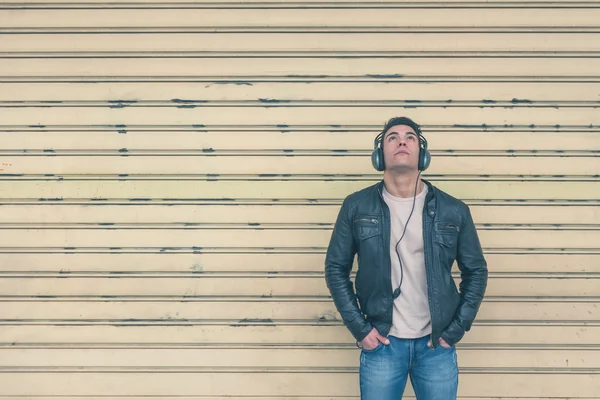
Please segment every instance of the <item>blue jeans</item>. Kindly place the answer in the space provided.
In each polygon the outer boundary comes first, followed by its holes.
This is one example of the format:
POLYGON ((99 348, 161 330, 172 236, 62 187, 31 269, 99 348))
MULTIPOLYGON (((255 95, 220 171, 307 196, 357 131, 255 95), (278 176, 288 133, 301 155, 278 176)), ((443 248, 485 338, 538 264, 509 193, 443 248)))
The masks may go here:
POLYGON ((380 343, 375 349, 369 350, 362 349, 360 356, 360 388, 362 400, 401 400, 409 376, 417 400, 455 400, 457 396, 458 382, 458 369, 456 349, 442 347, 439 343, 435 349, 426 346, 431 337, 429 335, 418 339, 400 339, 389 335, 390 345, 380 343))

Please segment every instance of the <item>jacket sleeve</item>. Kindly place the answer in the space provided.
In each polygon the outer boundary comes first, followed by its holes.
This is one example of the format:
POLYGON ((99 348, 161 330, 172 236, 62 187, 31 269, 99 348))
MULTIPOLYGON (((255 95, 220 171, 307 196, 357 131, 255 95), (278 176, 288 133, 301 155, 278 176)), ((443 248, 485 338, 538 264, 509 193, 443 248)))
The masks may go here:
POLYGON ((454 345, 461 340, 465 333, 471 329, 472 324, 475 319, 484 296, 487 287, 488 271, 487 266, 476 230, 469 208, 465 205, 465 215, 458 240, 457 259, 456 257, 457 264, 460 270, 461 281, 459 285, 460 297, 459 305, 452 321, 444 331, 441 336, 449 345, 454 345))
POLYGON ((340 210, 332 233, 325 260, 325 279, 335 305, 342 318, 344 324, 358 342, 365 338, 373 328, 364 317, 358 306, 357 300, 350 277, 356 249, 352 227, 352 222, 348 215, 348 209, 347 200, 344 201, 340 210))

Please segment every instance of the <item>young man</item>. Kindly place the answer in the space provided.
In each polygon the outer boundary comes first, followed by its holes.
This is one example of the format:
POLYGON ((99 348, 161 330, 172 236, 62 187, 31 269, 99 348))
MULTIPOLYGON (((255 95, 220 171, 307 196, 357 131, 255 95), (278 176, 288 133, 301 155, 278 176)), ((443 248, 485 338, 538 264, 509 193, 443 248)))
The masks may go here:
POLYGON ((345 325, 362 349, 360 356, 360 390, 362 400, 401 400, 409 376, 418 400, 456 400, 458 385, 458 368, 455 346, 470 329, 478 311, 486 289, 488 273, 478 236, 468 206, 420 177, 421 172, 429 166, 430 156, 419 126, 409 118, 395 117, 390 120, 376 139, 372 162, 376 170, 384 171, 383 181, 349 195, 343 202, 330 240, 325 262, 325 275, 328 288, 345 325), (455 260, 460 270, 460 294, 450 272, 455 260), (354 290, 350 277, 355 254, 359 256, 354 290))

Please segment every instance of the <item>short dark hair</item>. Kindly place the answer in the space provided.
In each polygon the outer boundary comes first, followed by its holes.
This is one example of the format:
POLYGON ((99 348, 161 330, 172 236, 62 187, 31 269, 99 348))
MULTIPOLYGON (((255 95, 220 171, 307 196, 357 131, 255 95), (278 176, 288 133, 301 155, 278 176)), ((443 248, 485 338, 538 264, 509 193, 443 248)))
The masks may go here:
POLYGON ((405 125, 410 127, 414 130, 417 135, 421 135, 421 128, 416 122, 411 119, 407 117, 393 117, 385 124, 381 133, 382 141, 385 134, 391 127, 399 125, 405 125))

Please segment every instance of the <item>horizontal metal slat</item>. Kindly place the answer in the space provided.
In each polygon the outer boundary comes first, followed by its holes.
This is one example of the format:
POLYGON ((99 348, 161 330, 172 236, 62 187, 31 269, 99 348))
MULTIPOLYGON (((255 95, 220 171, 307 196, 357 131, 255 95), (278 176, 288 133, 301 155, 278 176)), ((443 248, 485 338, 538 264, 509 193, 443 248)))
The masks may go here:
MULTIPOLYGON (((68 299, 50 299, 43 301, 38 299, 11 301, 15 299, 1 297, 0 320, 9 320, 13 323, 22 323, 48 321, 57 323, 103 321, 122 322, 143 321, 156 323, 163 322, 182 323, 203 320, 233 321, 254 320, 303 320, 324 321, 341 320, 333 301, 314 298, 302 298, 286 300, 280 299, 267 300, 253 297, 244 298, 190 299, 173 298, 169 300, 153 300, 142 297, 123 300, 115 299, 109 302, 105 299, 98 301, 92 299, 75 301, 68 299)), ((589 321, 597 320, 600 316, 599 300, 591 298, 578 301, 571 299, 554 299, 546 301, 526 300, 516 301, 509 299, 486 296, 481 306, 477 319, 483 321, 554 321, 558 322, 589 321)))
MULTIPOLYGON (((584 83, 510 83, 462 82, 458 83, 440 82, 411 83, 399 81, 394 82, 338 83, 314 82, 310 85, 303 83, 273 83, 229 84, 215 83, 211 84, 174 82, 128 83, 37 83, 33 85, 26 83, 0 83, 0 101, 5 102, 29 102, 49 102, 45 105, 59 105, 65 102, 103 102, 116 106, 137 101, 156 101, 171 102, 175 105, 184 106, 186 101, 267 101, 271 100, 342 101, 377 101, 404 102, 413 106, 419 106, 419 102, 438 102, 450 107, 455 102, 489 106, 495 104, 510 104, 516 107, 529 107, 541 102, 561 104, 598 101, 598 90, 595 86, 584 83)), ((338 61, 326 59, 292 59, 289 61, 306 69, 311 65, 319 66, 336 65, 338 61)), ((248 58, 243 63, 260 63, 263 69, 280 62, 288 63, 287 59, 248 58)), ((358 59, 348 58, 340 61, 352 65, 377 63, 384 67, 389 59, 358 59)), ((450 58, 424 59, 430 64, 439 65, 454 59, 450 58)), ((112 60, 118 64, 123 62, 118 59, 100 59, 92 61, 87 60, 88 65, 112 60)), ((568 61, 576 67, 588 63, 572 58, 568 61)), ((537 63, 537 59, 529 58, 514 63, 537 63)), ((64 59, 60 62, 68 64, 78 59, 64 59)), ((555 60, 539 59, 553 66, 555 60)), ((25 60, 26 65, 35 64, 38 60, 25 60)), ((200 65, 213 59, 208 58, 198 61, 200 65)), ((49 65, 55 59, 47 59, 44 64, 49 65)), ((146 64, 152 64, 154 59, 145 59, 146 64)), ((186 58, 179 58, 178 62, 187 63, 186 58)), ((477 64, 479 59, 470 59, 471 63, 477 64)), ((136 59, 129 59, 128 63, 134 63, 136 59)), ((223 60, 219 60, 215 65, 223 64, 223 60)), ((500 64, 504 59, 494 59, 500 64)), ((3 63, 15 59, 5 59, 3 63)))
MULTIPOLYGON (((243 396, 278 396, 291 392, 306 396, 358 396, 358 374, 354 372, 341 374, 321 372, 307 373, 282 372, 262 373, 257 371, 242 373, 207 372, 199 374, 180 372, 158 374, 151 371, 135 373, 135 380, 129 373, 107 372, 101 373, 77 372, 73 370, 68 373, 33 372, 29 373, 6 372, 2 374, 7 383, 0 389, 5 394, 21 392, 23 387, 28 387, 27 395, 46 395, 50 393, 63 396, 78 395, 113 395, 117 394, 142 395, 182 395, 243 396), (35 378, 36 385, 26 385, 35 378), (232 386, 231 381, 237 382, 232 386)), ((464 383, 459 388, 459 393, 464 396, 550 396, 593 397, 598 391, 598 375, 593 373, 571 374, 512 373, 505 371, 502 373, 489 373, 466 374, 462 379, 464 383)), ((413 392, 407 389, 407 395, 413 392)))
POLYGON ((339 124, 382 126, 390 117, 399 113, 411 116, 414 120, 425 122, 430 125, 486 125, 515 126, 550 125, 556 128, 571 125, 585 126, 589 128, 600 126, 600 114, 595 109, 577 108, 566 108, 559 111, 549 108, 541 108, 534 112, 526 108, 445 108, 441 107, 405 109, 400 111, 394 108, 352 107, 270 107, 265 103, 262 107, 244 107, 226 106, 218 108, 218 112, 213 108, 208 107, 180 108, 166 108, 158 112, 152 108, 137 108, 133 107, 109 108, 45 107, 34 109, 16 108, 4 113, 2 128, 13 125, 52 125, 67 126, 73 123, 102 126, 131 125, 149 126, 154 125, 184 125, 201 128, 213 125, 224 125, 232 122, 231 115, 236 115, 236 120, 243 121, 249 125, 327 125, 334 126, 339 124))
MULTIPOLYGON (((365 175, 374 173, 368 151, 361 154, 346 152, 342 154, 303 155, 296 152, 284 152, 272 155, 222 155, 218 153, 205 153, 193 156, 171 156, 167 154, 158 156, 122 156, 123 152, 110 156, 103 155, 69 156, 59 154, 52 156, 32 156, 29 151, 21 156, 1 156, 0 173, 7 174, 103 175, 120 174, 168 175, 213 174, 223 175, 234 174, 251 174, 330 175, 365 175)), ((600 176, 600 153, 590 153, 588 157, 568 156, 562 152, 546 156, 534 154, 530 157, 516 157, 510 153, 495 157, 477 156, 463 156, 451 153, 433 155, 431 164, 427 171, 427 175, 435 176, 452 175, 514 175, 525 176, 529 175, 544 176, 600 176)))
MULTIPOLYGON (((340 154, 353 151, 372 152, 374 138, 384 125, 381 121, 381 125, 361 128, 348 126, 326 126, 309 128, 293 127, 231 127, 227 128, 209 127, 204 128, 174 127, 170 130, 154 130, 150 127, 120 125, 95 127, 78 126, 73 128, 40 126, 0 127, 0 139, 5 145, 0 154, 19 152, 53 154, 49 149, 59 153, 65 151, 110 152, 126 155, 118 150, 125 149, 132 152, 153 151, 204 152, 243 151, 335 151, 340 154)), ((600 125, 597 129, 581 126, 577 130, 558 127, 533 128, 529 131, 509 128, 503 129, 499 126, 486 128, 450 127, 441 128, 425 124, 426 118, 421 122, 433 156, 432 167, 437 163, 436 152, 445 151, 502 151, 517 155, 524 151, 532 152, 561 151, 588 151, 600 148, 600 125)), ((404 115, 396 111, 395 115, 404 115)))
MULTIPOLYGON (((91 229, 95 223, 98 228, 106 227, 110 224, 121 224, 141 227, 154 224, 174 227, 183 227, 187 224, 248 224, 249 227, 273 224, 316 224, 330 226, 334 223, 341 206, 341 201, 337 204, 280 204, 280 202, 266 202, 262 204, 247 204, 241 203, 193 205, 186 204, 172 205, 151 204, 143 205, 113 205, 109 204, 97 205, 61 205, 59 201, 47 206, 43 201, 36 204, 19 205, 3 204, 0 208, 0 227, 15 226, 59 227, 64 224, 85 225, 91 229)), ((470 210, 476 224, 480 227, 484 224, 501 224, 496 228, 501 228, 509 224, 531 224, 550 229, 560 229, 562 224, 582 229, 600 224, 600 208, 596 202, 586 205, 578 205, 539 203, 535 205, 507 204, 500 202, 491 202, 487 204, 470 204, 470 210)))
MULTIPOLYGON (((327 345, 334 344, 355 345, 355 340, 344 326, 340 325, 333 326, 316 323, 312 325, 269 324, 252 322, 229 324, 198 325, 194 326, 164 324, 160 325, 136 325, 124 322, 119 324, 100 325, 84 324, 61 325, 49 323, 44 325, 2 325, 0 332, 0 343, 57 343, 70 344, 74 343, 89 344, 89 343, 150 345, 165 344, 173 345, 224 344, 228 345, 237 344, 303 344, 327 345)), ((600 326, 587 323, 522 323, 514 324, 498 323, 480 324, 476 321, 472 329, 461 341, 461 345, 472 345, 501 344, 505 346, 529 344, 562 346, 575 345, 597 345, 600 332, 600 326)))
MULTIPOLYGON (((49 27, 56 28, 79 27, 89 30, 100 27, 109 27, 116 30, 133 27, 170 28, 202 27, 215 28, 292 27, 297 28, 326 27, 376 27, 383 28, 388 27, 407 28, 411 27, 430 28, 442 27, 451 29, 457 27, 485 29, 495 27, 550 27, 554 28, 595 27, 600 16, 600 8, 540 8, 532 12, 525 12, 517 7, 509 8, 452 8, 452 2, 443 3, 444 8, 433 9, 429 8, 394 8, 393 3, 387 2, 390 6, 385 12, 378 8, 363 8, 368 2, 354 3, 361 8, 349 8, 341 12, 335 6, 334 2, 330 8, 308 8, 318 3, 312 2, 304 8, 283 8, 211 9, 189 9, 184 12, 180 9, 146 8, 150 4, 137 3, 138 8, 120 9, 116 8, 100 9, 54 9, 8 10, 0 8, 0 28, 32 28, 49 27)), ((379 6, 383 4, 370 3, 379 6)), ((250 5, 251 1, 243 4, 250 5)))
MULTIPOLYGON (((360 180, 354 181, 278 181, 274 180, 252 181, 246 177, 242 180, 221 181, 193 180, 155 180, 151 181, 121 180, 100 181, 88 180, 83 181, 63 180, 13 181, 0 187, 0 199, 55 199, 59 198, 78 199, 235 199, 343 199, 346 195, 376 183, 373 181, 360 180)), ((548 199, 597 200, 600 196, 600 186, 596 182, 546 181, 438 181, 432 178, 431 182, 441 189, 460 199, 466 200, 481 199, 512 199, 516 200, 531 199, 550 200, 548 199)))
MULTIPOLYGON (((92 272, 146 273, 151 272, 231 272, 235 271, 290 272, 323 272, 324 251, 318 251, 302 253, 281 254, 266 251, 262 253, 234 252, 206 252, 194 254, 180 254, 167 252, 163 254, 109 254, 90 254, 64 251, 71 254, 10 254, 0 251, 0 271, 7 272, 92 272)), ((577 254, 563 250, 545 254, 523 251, 519 254, 500 254, 496 252, 486 251, 485 256, 490 268, 497 272, 546 272, 569 273, 600 272, 600 254, 577 254)))
MULTIPOLYGON (((207 298, 213 296, 330 296, 324 277, 299 275, 295 276, 245 277, 237 277, 229 275, 215 276, 202 276, 175 278, 150 277, 144 278, 122 276, 106 277, 70 277, 66 274, 58 274, 53 277, 41 278, 33 277, 3 278, 0 284, 0 292, 5 296, 31 297, 36 296, 57 296, 94 297, 99 299, 103 296, 174 296, 207 298)), ((594 275, 570 277, 565 275, 549 278, 535 275, 506 277, 490 274, 486 291, 486 296, 506 296, 510 297, 537 296, 600 297, 599 277, 594 275)), ((457 286, 461 279, 456 277, 455 281, 457 286)))
MULTIPOLYGON (((249 228, 229 227, 192 226, 175 228, 162 228, 154 229, 143 227, 136 229, 120 229, 116 226, 106 226, 101 229, 87 229, 79 227, 68 229, 61 228, 47 229, 42 227, 22 228, 6 228, 1 230, 4 237, 0 245, 3 250, 18 250, 22 251, 51 248, 62 249, 92 249, 96 248, 113 249, 150 249, 157 251, 170 248, 174 249, 183 248, 201 250, 205 248, 234 248, 263 250, 268 248, 297 249, 326 249, 332 233, 332 226, 322 227, 316 226, 309 229, 305 227, 286 227, 253 226, 249 228)), ((480 227, 478 233, 483 248, 506 249, 540 249, 573 248, 599 250, 600 236, 600 224, 588 228, 558 229, 554 227, 547 229, 539 229, 522 226, 510 228, 500 226, 495 229, 480 227)))
POLYGON ((24 34, 20 35, 10 34, 0 35, 0 52, 11 52, 16 53, 39 52, 108 51, 113 52, 142 51, 156 52, 165 51, 173 52, 184 51, 243 51, 248 53, 264 51, 404 51, 509 51, 513 52, 526 51, 600 51, 600 45, 595 34, 586 33, 576 34, 578 40, 574 40, 574 34, 562 33, 548 33, 536 35, 522 34, 500 34, 480 33, 476 34, 434 33, 425 35, 416 33, 400 34, 352 34, 352 40, 348 40, 348 35, 335 33, 326 35, 313 33, 301 34, 220 34, 215 34, 79 34, 61 34, 61 40, 57 40, 54 35, 24 34))

